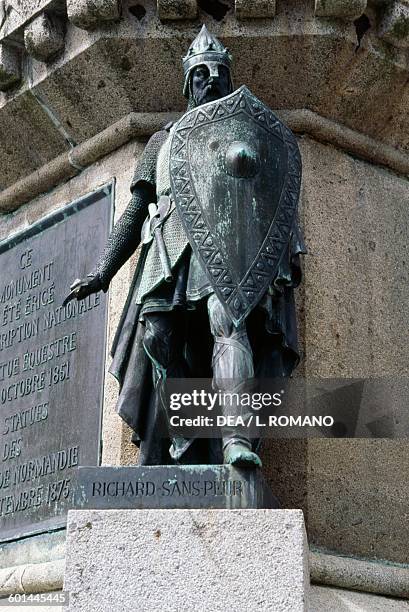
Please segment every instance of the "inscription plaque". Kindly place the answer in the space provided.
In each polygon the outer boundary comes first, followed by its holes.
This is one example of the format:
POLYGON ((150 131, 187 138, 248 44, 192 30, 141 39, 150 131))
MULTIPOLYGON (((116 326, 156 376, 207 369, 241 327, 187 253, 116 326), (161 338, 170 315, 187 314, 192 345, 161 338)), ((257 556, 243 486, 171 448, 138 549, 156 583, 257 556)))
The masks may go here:
POLYGON ((77 491, 74 496, 74 507, 84 509, 150 509, 155 508, 178 509, 231 509, 266 508, 273 509, 279 507, 278 501, 273 495, 260 470, 248 469, 239 469, 229 465, 175 465, 171 466, 89 467, 81 467, 78 471, 77 491))
POLYGON ((104 248, 111 227, 113 185, 110 184, 62 208, 20 233, 0 243, 0 540, 4 541, 64 526, 66 513, 71 503, 78 465, 99 465, 106 334, 106 296, 102 293, 93 295, 81 302, 73 301, 62 308, 62 303, 68 289, 67 278, 85 276, 94 265, 99 252, 104 248))

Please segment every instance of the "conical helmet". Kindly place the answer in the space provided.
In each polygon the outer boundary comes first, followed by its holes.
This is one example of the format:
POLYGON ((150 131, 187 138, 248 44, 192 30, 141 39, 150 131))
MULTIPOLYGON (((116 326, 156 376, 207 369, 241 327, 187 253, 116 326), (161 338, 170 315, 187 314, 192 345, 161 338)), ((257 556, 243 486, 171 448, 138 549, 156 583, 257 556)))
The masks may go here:
POLYGON ((201 30, 190 46, 186 56, 183 59, 183 66, 185 79, 184 82, 183 94, 189 98, 189 80, 192 69, 199 65, 206 65, 213 62, 221 64, 227 67, 230 72, 232 61, 232 57, 228 49, 214 36, 208 30, 204 24, 201 30))

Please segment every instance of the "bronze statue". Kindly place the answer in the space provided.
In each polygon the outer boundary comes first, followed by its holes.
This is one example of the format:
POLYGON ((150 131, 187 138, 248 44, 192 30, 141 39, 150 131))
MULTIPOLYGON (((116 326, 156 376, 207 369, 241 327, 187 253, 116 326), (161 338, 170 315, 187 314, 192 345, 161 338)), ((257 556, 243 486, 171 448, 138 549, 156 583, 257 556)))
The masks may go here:
POLYGON ((231 391, 232 380, 241 390, 255 378, 289 376, 299 361, 293 289, 301 282, 299 254, 306 252, 296 218, 301 176, 301 162, 296 139, 270 110, 244 86, 234 92, 230 73, 231 56, 228 50, 203 26, 184 59, 184 94, 188 100, 188 110, 176 124, 169 124, 152 136, 137 164, 131 187, 132 196, 129 205, 113 229, 104 253, 93 273, 73 284, 68 299, 83 299, 91 293, 108 289, 111 279, 142 241, 142 250, 112 349, 113 360, 110 371, 121 383, 117 411, 134 431, 133 441, 140 447, 140 464, 199 463, 227 463, 242 467, 261 466, 255 441, 232 429, 224 431, 219 440, 184 439, 178 436, 165 441, 157 433, 158 424, 167 414, 159 389, 161 381, 169 378, 212 377, 214 389, 231 391))

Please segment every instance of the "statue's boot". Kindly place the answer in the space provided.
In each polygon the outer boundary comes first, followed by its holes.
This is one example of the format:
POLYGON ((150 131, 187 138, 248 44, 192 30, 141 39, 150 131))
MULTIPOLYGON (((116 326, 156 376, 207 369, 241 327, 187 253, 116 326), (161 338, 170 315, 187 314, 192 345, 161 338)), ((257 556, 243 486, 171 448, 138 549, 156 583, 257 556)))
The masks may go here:
POLYGON ((262 462, 258 455, 249 448, 248 444, 243 441, 230 440, 224 449, 223 453, 224 459, 224 463, 236 466, 236 467, 247 468, 262 467, 262 462))

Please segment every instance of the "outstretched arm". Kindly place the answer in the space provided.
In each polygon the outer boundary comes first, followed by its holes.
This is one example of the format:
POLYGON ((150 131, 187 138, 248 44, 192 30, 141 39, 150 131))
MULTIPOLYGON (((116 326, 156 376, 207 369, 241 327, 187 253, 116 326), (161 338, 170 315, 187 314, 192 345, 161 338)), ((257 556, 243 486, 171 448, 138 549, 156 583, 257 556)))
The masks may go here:
POLYGON ((156 200, 154 189, 152 185, 146 182, 139 182, 133 192, 132 197, 125 211, 116 224, 111 233, 104 251, 97 264, 95 274, 99 276, 101 287, 106 292, 113 277, 134 252, 139 244, 141 231, 143 223, 148 213, 148 204, 156 200))
POLYGON ((92 293, 102 290, 107 291, 110 282, 114 275, 133 253, 139 244, 141 230, 144 220, 148 213, 148 206, 150 202, 156 201, 155 185, 156 181, 156 164, 157 156, 161 146, 169 136, 168 127, 155 133, 149 140, 142 155, 137 162, 131 187, 132 197, 125 211, 114 227, 103 254, 99 260, 94 271, 85 278, 76 280, 71 286, 71 292, 64 301, 64 305, 72 299, 82 300, 92 293))
POLYGON ((71 292, 64 301, 64 305, 73 298, 80 300, 91 294, 102 290, 106 292, 113 277, 134 252, 139 244, 141 229, 148 210, 148 204, 156 199, 154 187, 148 182, 140 181, 133 190, 132 197, 125 211, 113 228, 103 253, 98 262, 94 272, 90 273, 86 278, 76 280, 71 286, 71 292))

